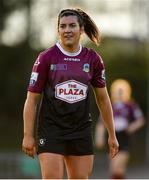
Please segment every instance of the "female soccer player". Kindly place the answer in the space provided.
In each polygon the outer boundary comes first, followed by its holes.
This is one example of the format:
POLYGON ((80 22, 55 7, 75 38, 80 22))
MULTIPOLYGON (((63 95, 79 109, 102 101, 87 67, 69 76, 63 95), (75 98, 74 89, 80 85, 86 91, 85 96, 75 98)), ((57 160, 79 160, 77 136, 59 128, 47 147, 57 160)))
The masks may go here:
POLYGON ((66 9, 61 11, 58 17, 58 28, 59 41, 52 47, 40 53, 33 67, 28 90, 27 97, 24 108, 24 135, 22 147, 24 152, 30 156, 33 157, 37 151, 41 167, 42 178, 53 179, 63 178, 64 163, 67 171, 67 175, 69 179, 87 179, 92 171, 93 163, 93 146, 91 130, 91 119, 89 111, 89 85, 93 87, 95 93, 97 104, 101 112, 109 133, 109 145, 111 159, 118 153, 118 143, 116 138, 110 101, 107 93, 104 72, 104 65, 100 56, 92 50, 84 47, 80 44, 80 38, 84 31, 87 35, 94 43, 99 44, 100 38, 99 32, 95 24, 89 16, 85 12, 80 9, 66 9), (35 119, 36 115, 38 120, 38 132, 37 141, 35 140, 34 133, 35 119))
MULTIPOLYGON (((131 87, 127 80, 121 79, 117 79, 112 83, 111 90, 111 97, 114 116, 115 126, 116 133, 120 147, 119 148, 119 152, 117 156, 113 159, 111 159, 110 166, 111 179, 121 179, 125 178, 126 171, 129 158, 130 154, 129 149, 130 151, 129 145, 130 145, 129 141, 130 137, 128 137, 139 129, 144 125, 144 118, 142 112, 134 100, 132 100, 131 95, 131 87)), ((103 123, 100 120, 97 124, 96 133, 96 147, 101 149, 104 145, 105 141, 104 133, 105 131, 103 123)))

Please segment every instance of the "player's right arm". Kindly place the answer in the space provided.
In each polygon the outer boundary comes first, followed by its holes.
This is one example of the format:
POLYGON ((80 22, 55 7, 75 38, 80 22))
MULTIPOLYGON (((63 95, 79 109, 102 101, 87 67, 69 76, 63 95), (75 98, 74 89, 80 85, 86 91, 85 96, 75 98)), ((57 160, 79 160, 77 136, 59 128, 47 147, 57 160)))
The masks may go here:
POLYGON ((24 126, 24 136, 22 144, 22 150, 28 155, 32 157, 34 157, 34 156, 36 152, 35 140, 34 135, 34 129, 35 121, 37 106, 39 102, 41 95, 42 94, 35 93, 28 91, 26 100, 24 106, 23 114, 24 126))
POLYGON ((31 75, 30 82, 28 87, 28 91, 27 96, 24 107, 23 115, 24 123, 24 136, 22 146, 23 151, 27 154, 32 157, 34 157, 35 151, 35 144, 34 133, 34 129, 36 114, 37 106, 40 100, 41 96, 46 84, 48 76, 49 66, 47 55, 47 51, 40 53, 33 66, 31 75))

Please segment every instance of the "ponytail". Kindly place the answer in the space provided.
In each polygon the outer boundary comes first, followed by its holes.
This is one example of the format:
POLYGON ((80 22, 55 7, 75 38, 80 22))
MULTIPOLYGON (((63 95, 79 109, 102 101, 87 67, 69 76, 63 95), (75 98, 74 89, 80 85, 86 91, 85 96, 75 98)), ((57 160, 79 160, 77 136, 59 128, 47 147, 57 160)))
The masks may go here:
POLYGON ((84 27, 84 31, 87 36, 88 36, 90 40, 96 44, 98 47, 99 43, 100 45, 101 35, 98 29, 98 28, 95 23, 90 17, 90 16, 83 11, 84 10, 78 9, 66 9, 61 11, 58 17, 58 25, 59 27, 60 18, 64 16, 69 16, 71 15, 76 16, 78 17, 78 21, 81 28, 82 26, 84 27))
POLYGON ((80 9, 76 9, 77 12, 79 13, 83 20, 84 24, 84 30, 86 34, 90 39, 92 41, 97 45, 101 44, 100 43, 101 37, 101 35, 98 28, 95 23, 90 17, 89 15, 84 12, 84 11, 80 9))

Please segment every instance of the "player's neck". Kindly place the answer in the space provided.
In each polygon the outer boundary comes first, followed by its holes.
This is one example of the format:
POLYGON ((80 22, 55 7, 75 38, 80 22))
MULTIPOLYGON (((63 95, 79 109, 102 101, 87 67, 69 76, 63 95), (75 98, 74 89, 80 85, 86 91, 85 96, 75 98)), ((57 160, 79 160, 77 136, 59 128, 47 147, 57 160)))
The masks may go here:
POLYGON ((64 49, 60 43, 61 42, 57 42, 56 45, 62 53, 68 56, 76 56, 80 54, 82 50, 82 45, 80 44, 78 49, 75 51, 70 51, 66 48, 64 49), (77 50, 78 50, 78 51, 77 52, 77 50))
POLYGON ((71 45, 69 46, 70 45, 67 46, 60 42, 59 41, 60 46, 66 51, 70 53, 77 53, 80 49, 80 44, 71 45))

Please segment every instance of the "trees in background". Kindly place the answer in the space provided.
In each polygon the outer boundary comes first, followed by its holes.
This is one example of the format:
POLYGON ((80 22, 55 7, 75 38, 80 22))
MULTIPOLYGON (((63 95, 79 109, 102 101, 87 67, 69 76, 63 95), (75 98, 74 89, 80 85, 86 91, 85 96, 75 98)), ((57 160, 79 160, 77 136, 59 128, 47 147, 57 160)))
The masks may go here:
MULTIPOLYGON (((20 148, 21 141, 22 135, 22 112, 28 84, 30 76, 32 65, 38 54, 43 49, 33 49, 30 43, 32 34, 30 31, 30 0, 1 0, 0 3, 0 67, 0 71, 1 75, 0 78, 1 86, 0 90, 1 94, 0 107, 0 115, 1 119, 0 132, 0 137, 3 137, 1 141, 1 150, 9 148, 14 149, 20 148), (21 8, 26 8, 28 12, 26 18, 27 16, 28 27, 26 30, 26 35, 25 39, 21 41, 18 45, 8 46, 2 44, 1 39, 1 33, 5 26, 5 22, 8 15, 16 9, 20 9, 21 8)), ((104 37, 100 47, 95 47, 92 43, 88 44, 88 47, 93 47, 96 51, 100 53, 104 61, 106 66, 106 70, 107 86, 109 87, 112 81, 117 78, 125 78, 129 80, 132 85, 133 90, 134 94, 134 98, 139 102, 146 116, 147 110, 147 100, 148 62, 149 54, 147 50, 149 46, 148 42, 140 40, 136 38, 130 39, 126 39, 110 37, 104 37)), ((93 106, 93 111, 97 107, 93 106)), ((96 118, 96 112, 94 118, 96 118)))

